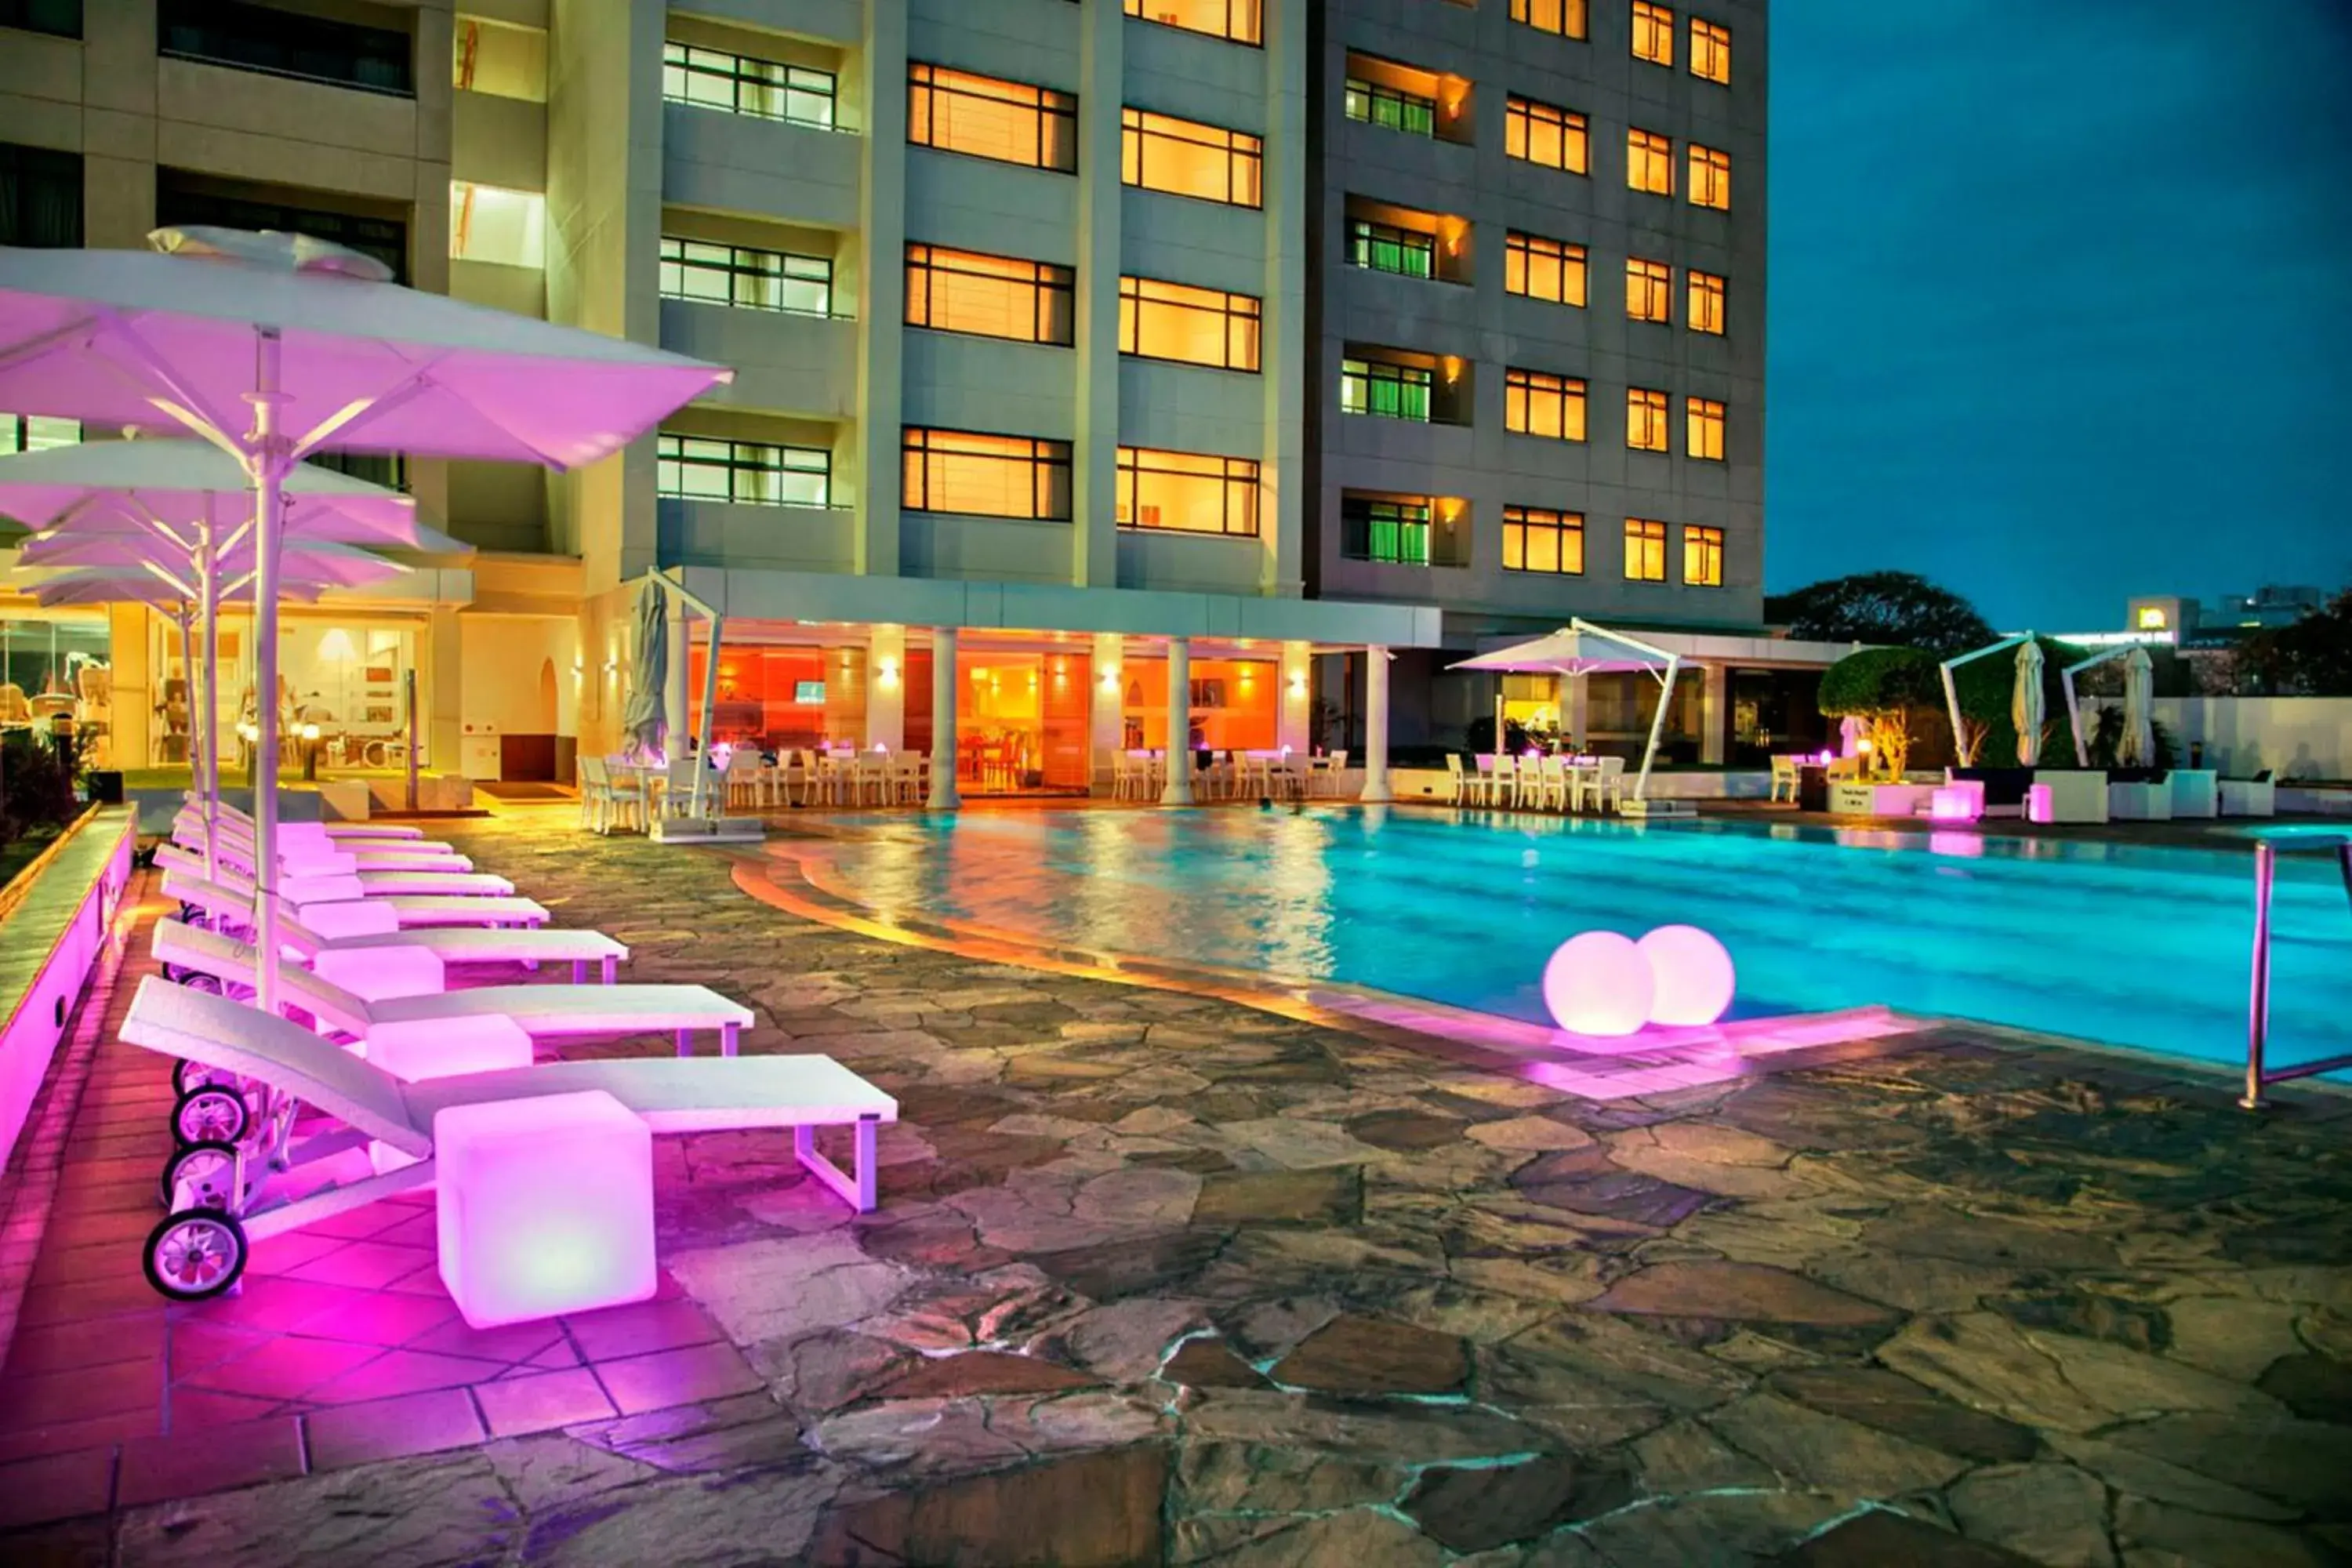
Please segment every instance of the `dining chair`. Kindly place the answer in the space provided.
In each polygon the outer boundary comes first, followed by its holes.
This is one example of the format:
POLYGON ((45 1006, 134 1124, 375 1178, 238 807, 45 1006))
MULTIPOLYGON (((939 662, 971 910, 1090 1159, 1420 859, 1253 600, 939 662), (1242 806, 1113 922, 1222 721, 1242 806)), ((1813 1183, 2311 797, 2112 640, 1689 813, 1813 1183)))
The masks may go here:
POLYGON ((1447 802, 1459 808, 1466 803, 1466 781, 1460 755, 1449 752, 1445 758, 1447 768, 1447 802))

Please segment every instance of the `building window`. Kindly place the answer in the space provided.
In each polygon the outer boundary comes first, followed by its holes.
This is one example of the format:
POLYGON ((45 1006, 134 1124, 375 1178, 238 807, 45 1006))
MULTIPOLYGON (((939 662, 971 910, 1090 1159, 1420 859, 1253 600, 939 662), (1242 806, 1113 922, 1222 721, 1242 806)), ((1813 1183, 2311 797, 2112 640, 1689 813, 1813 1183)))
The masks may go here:
POLYGON ((1726 411, 1723 402, 1690 396, 1686 401, 1686 428, 1685 455, 1692 459, 1724 461, 1726 411))
POLYGON ((656 438, 656 489, 660 496, 750 505, 824 507, 830 504, 830 453, 825 450, 660 433, 656 438))
POLYGON ((1509 18, 1539 31, 1582 40, 1587 37, 1587 0, 1509 0, 1509 18))
POLYGON ((0 247, 79 248, 84 242, 84 165, 80 154, 0 142, 0 247))
POLYGON ((1064 521, 1070 519, 1071 447, 1068 442, 909 426, 903 431, 902 508, 908 510, 1064 521))
POLYGON ((666 298, 742 308, 818 315, 831 314, 833 266, 830 259, 711 243, 666 236, 660 240, 659 293, 666 298))
POLYGON ((1691 331, 1720 335, 1725 332, 1726 279, 1719 276, 1693 269, 1687 273, 1686 325, 1691 331))
POLYGON ((1513 95, 1507 101, 1506 150, 1507 156, 1579 174, 1590 173, 1586 117, 1562 108, 1513 95))
POLYGON ((1068 267, 912 243, 906 247, 906 320, 908 326, 1034 342, 1067 346, 1074 342, 1074 270, 1068 267))
POLYGON ((159 55, 404 97, 414 97, 413 43, 409 33, 226 0, 163 0, 157 9, 159 55))
POLYGON ((1504 510, 1503 565, 1506 570, 1580 576, 1584 571, 1584 519, 1582 514, 1507 505, 1504 510))
POLYGON ((1683 582, 1689 585, 1718 587, 1723 584, 1724 553, 1724 531, 1718 528, 1687 526, 1683 530, 1684 548, 1683 582))
POLYGON ((1076 168, 1076 98, 1067 93, 911 61, 908 67, 908 123, 910 144, 1026 166, 1073 174, 1076 168))
POLYGON ((1342 413, 1428 423, 1430 419, 1432 372, 1424 368, 1351 358, 1342 360, 1341 403, 1342 413))
POLYGON ((1627 396, 1627 423, 1626 442, 1628 448, 1661 452, 1670 451, 1668 423, 1668 395, 1664 392, 1629 387, 1627 396))
POLYGON ((1728 85, 1730 79, 1730 33, 1727 27, 1694 17, 1689 21, 1690 47, 1689 70, 1693 75, 1718 84, 1728 85))
POLYGON ((717 110, 829 129, 835 124, 837 82, 835 73, 666 41, 663 55, 663 97, 668 100, 717 110))
POLYGON ((1116 521, 1121 527, 1243 536, 1257 535, 1260 465, 1256 460, 1121 447, 1118 452, 1116 521))
POLYGON ((83 37, 83 0, 0 0, 0 26, 78 39, 83 37))
POLYGON ((1244 44, 1262 44, 1262 0, 1125 0, 1124 9, 1127 16, 1244 44))
POLYGON ((1688 151, 1689 180, 1688 200, 1692 205, 1727 210, 1731 205, 1728 153, 1692 143, 1688 151))
POLYGON ((1506 286, 1508 293, 1582 308, 1587 302, 1586 250, 1583 247, 1513 231, 1507 235, 1506 251, 1506 286))
POLYGON ((1434 255, 1433 236, 1360 218, 1349 220, 1349 263, 1360 268, 1427 279, 1433 276, 1434 255))
POLYGON ((1506 426, 1508 431, 1565 441, 1584 441, 1587 434, 1587 386, 1582 379, 1515 368, 1506 373, 1506 426))
POLYGON ((82 439, 81 426, 79 421, 45 416, 0 414, 0 454, 12 454, 79 444, 82 439))
POLYGON ((1633 0, 1632 10, 1632 52, 1634 58, 1667 68, 1674 65, 1675 36, 1675 17, 1672 10, 1646 0, 1633 0))
POLYGON ((1345 82, 1343 107, 1348 119, 1425 137, 1434 137, 1435 102, 1387 86, 1373 84, 1351 78, 1345 82))
POLYGON ((1119 352, 1132 355, 1252 373, 1260 369, 1261 302, 1256 297, 1140 278, 1122 277, 1120 283, 1119 352))
POLYGON ((1667 526, 1664 522, 1628 519, 1624 526, 1624 552, 1623 574, 1626 581, 1664 583, 1666 578, 1667 526))
POLYGON ((1629 129, 1627 139, 1627 184, 1630 189, 1670 197, 1673 193, 1672 139, 1639 129, 1629 129))
POLYGON ((1629 258, 1626 264, 1626 313, 1630 320, 1663 323, 1670 322, 1671 267, 1665 263, 1629 258))
POLYGON ((1343 496, 1341 506, 1341 553, 1347 559, 1423 566, 1431 564, 1431 509, 1426 501, 1406 501, 1343 496))
POLYGON ((1262 139, 1250 134, 1129 108, 1122 110, 1122 180, 1127 185, 1252 208, 1261 206, 1262 139))
POLYGON ((513 190, 455 180, 451 184, 450 258, 539 269, 544 267, 545 197, 540 193, 513 190))

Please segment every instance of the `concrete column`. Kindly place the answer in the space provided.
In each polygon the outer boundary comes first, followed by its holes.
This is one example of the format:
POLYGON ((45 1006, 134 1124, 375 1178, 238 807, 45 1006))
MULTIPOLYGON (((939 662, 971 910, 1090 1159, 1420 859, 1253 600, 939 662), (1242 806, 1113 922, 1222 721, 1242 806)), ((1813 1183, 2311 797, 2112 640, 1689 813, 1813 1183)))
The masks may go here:
POLYGON ((1109 756, 1121 749, 1124 740, 1123 704, 1124 681, 1122 636, 1115 633, 1094 636, 1091 663, 1092 690, 1089 719, 1089 763, 1091 786, 1108 789, 1112 778, 1109 756))
POLYGON ((1278 672, 1279 682, 1276 747, 1302 756, 1309 753, 1313 741, 1311 723, 1312 683, 1312 645, 1301 640, 1283 643, 1278 672))
POLYGON ((865 26, 860 61, 863 115, 858 278, 857 509, 853 570, 863 574, 892 578, 898 574, 902 489, 902 342, 904 335, 908 7, 903 5, 864 5, 865 26))
POLYGON ((420 677, 419 720, 425 732, 425 751, 421 765, 439 773, 460 773, 464 764, 461 739, 463 698, 462 627, 457 608, 436 606, 430 611, 426 636, 427 654, 420 677))
POLYGON ((957 810, 961 806, 956 775, 957 705, 961 686, 957 658, 958 634, 956 628, 940 627, 932 631, 933 741, 930 755, 931 778, 926 805, 931 810, 957 810))
POLYGON ((1260 593, 1294 598, 1305 592, 1304 543, 1307 518, 1317 502, 1307 491, 1307 451, 1304 420, 1315 389, 1307 384, 1307 334, 1314 329, 1308 308, 1307 231, 1310 205, 1325 200, 1323 190, 1308 181, 1308 77, 1325 64, 1310 51, 1309 0, 1266 0, 1264 14, 1267 134, 1264 160, 1265 258, 1260 386, 1265 438, 1262 455, 1265 486, 1260 496, 1260 593))
POLYGON ((1391 654, 1386 647, 1375 645, 1367 647, 1365 672, 1366 751, 1361 800, 1368 803, 1391 801, 1393 797, 1389 771, 1390 670, 1391 654))
POLYGON ((1160 803, 1164 805, 1192 805, 1193 801, 1191 770, 1192 758, 1190 744, 1190 639, 1171 637, 1167 645, 1168 732, 1166 779, 1160 803))
POLYGON ((1121 106, 1125 102, 1123 53, 1126 17, 1120 6, 1096 4, 1081 16, 1082 54, 1077 113, 1077 253, 1074 305, 1077 395, 1073 453, 1070 581, 1077 586, 1117 586, 1116 471, 1119 405, 1118 336, 1121 227, 1121 106))
POLYGON ((142 604, 116 604, 109 609, 109 657, 111 690, 106 765, 118 769, 147 767, 151 763, 151 725, 160 731, 160 719, 153 711, 162 684, 151 666, 152 644, 151 612, 142 604))
POLYGON ((895 754, 904 748, 905 679, 905 626, 881 624, 870 628, 867 691, 864 746, 869 751, 880 744, 895 754))
POLYGON ((688 665, 692 628, 685 605, 677 595, 665 592, 667 607, 663 701, 667 728, 665 744, 669 757, 677 758, 687 756, 688 738, 696 732, 690 721, 688 665))
POLYGON ((1728 668, 1721 665, 1702 666, 1702 695, 1700 717, 1700 761, 1705 764, 1719 765, 1726 761, 1728 721, 1728 668))
POLYGON ((1586 749, 1590 703, 1589 675, 1580 673, 1560 677, 1559 700, 1562 727, 1570 738, 1572 747, 1580 752, 1586 749))

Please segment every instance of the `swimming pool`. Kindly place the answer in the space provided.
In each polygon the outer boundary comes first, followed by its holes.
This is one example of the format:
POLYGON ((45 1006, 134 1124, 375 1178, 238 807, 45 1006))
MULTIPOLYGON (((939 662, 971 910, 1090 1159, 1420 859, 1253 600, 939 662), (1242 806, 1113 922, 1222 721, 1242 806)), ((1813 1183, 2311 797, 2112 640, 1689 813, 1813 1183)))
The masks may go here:
MULTIPOLYGON (((2201 849, 1713 821, 1647 826, 1583 818, 1458 818, 1433 813, 1339 808, 1173 812, 1013 811, 873 821, 827 849, 839 886, 885 915, 949 917, 1076 947, 1356 984, 1542 1023, 1538 979, 1546 957, 1567 936, 1599 927, 1637 935, 1658 924, 1687 921, 1716 932, 1739 966, 1738 1017, 1881 1004, 2226 1062, 2243 1061, 2252 902, 2251 846, 2201 849)), ((2275 1066, 2343 1050, 2352 1033, 2352 912, 2330 858, 2282 855, 2274 903, 2272 1058, 2275 1066)))

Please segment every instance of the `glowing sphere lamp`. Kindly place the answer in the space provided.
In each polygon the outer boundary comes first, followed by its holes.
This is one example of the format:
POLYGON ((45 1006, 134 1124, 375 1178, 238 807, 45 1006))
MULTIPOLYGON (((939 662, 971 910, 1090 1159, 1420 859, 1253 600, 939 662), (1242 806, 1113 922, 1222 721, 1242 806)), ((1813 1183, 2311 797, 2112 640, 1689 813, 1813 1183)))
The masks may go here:
POLYGON ((1713 1024, 1727 1011, 1736 991, 1736 968, 1724 945, 1709 932, 1691 925, 1667 925, 1652 930, 1636 943, 1654 976, 1654 996, 1648 1011, 1648 1022, 1674 1026, 1704 1026, 1713 1024))
POLYGON ((1591 1036, 1615 1037, 1633 1034, 1649 1019, 1654 993, 1652 967, 1633 941, 1618 932, 1591 930, 1563 942, 1546 964, 1542 985, 1546 1005, 1556 1023, 1566 1031, 1591 1036))

